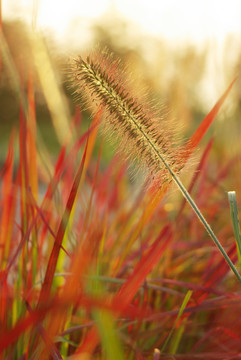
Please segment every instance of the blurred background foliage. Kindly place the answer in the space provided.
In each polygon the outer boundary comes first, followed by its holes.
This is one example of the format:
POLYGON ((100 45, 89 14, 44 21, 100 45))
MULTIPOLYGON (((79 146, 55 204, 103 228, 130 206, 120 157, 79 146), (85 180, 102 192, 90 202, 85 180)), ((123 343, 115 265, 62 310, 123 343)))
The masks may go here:
MULTIPOLYGON (((223 59, 224 69, 217 79, 215 84, 211 84, 207 76, 210 65, 210 46, 197 47, 190 45, 173 47, 166 42, 150 36, 140 37, 133 31, 131 23, 121 19, 110 19, 100 20, 92 26, 92 36, 87 46, 79 46, 75 38, 69 49, 59 45, 49 33, 43 35, 49 52, 53 68, 59 80, 72 115, 74 114, 78 105, 74 103, 68 78, 68 69, 71 58, 97 45, 101 48, 106 46, 127 64, 137 90, 148 88, 151 96, 156 99, 160 107, 164 107, 165 114, 176 121, 182 132, 181 137, 185 139, 190 135, 214 104, 209 98, 208 88, 217 86, 220 97, 234 77, 240 73, 241 63, 241 49, 235 49, 231 39, 225 44, 227 57, 223 59), (236 54, 232 56, 232 61, 228 61, 230 52, 235 50, 236 54)), ((16 67, 22 86, 26 88, 30 70, 34 75, 36 114, 39 130, 46 145, 53 154, 57 153, 59 149, 55 133, 51 123, 50 114, 41 87, 34 64, 31 42, 32 30, 23 22, 16 20, 14 21, 3 22, 3 33, 12 59, 16 67)), ((234 155, 238 151, 241 126, 241 81, 239 76, 237 81, 214 126, 216 133, 215 147, 219 156, 223 156, 227 149, 234 155)), ((7 144, 11 130, 14 126, 18 127, 19 115, 19 100, 13 85, 12 79, 7 62, 10 60, 5 58, 2 62, 0 82, 0 139, 1 143, 0 152, 0 161, 2 162, 6 155, 7 144)), ((90 121, 90 115, 84 111, 83 118, 87 128, 90 121)))

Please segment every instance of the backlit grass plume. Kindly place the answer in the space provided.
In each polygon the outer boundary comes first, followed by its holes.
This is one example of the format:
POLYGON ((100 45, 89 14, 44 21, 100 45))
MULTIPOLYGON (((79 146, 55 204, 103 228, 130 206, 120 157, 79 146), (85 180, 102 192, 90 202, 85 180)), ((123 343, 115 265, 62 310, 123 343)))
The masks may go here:
POLYGON ((176 184, 181 192, 224 257, 226 261, 240 282, 241 278, 237 270, 211 228, 179 178, 178 174, 185 163, 185 154, 182 154, 182 149, 178 146, 173 146, 172 139, 172 130, 163 119, 159 118, 157 112, 153 110, 152 106, 149 106, 145 98, 139 99, 131 94, 131 85, 119 61, 106 52, 95 52, 84 60, 81 56, 73 62, 73 68, 75 93, 86 98, 89 103, 93 103, 104 108, 106 112, 105 123, 110 130, 116 132, 124 153, 129 157, 137 157, 147 164, 153 179, 161 186, 168 180, 173 180, 176 184))
POLYGON ((80 57, 74 62, 74 70, 76 93, 86 98, 97 105, 103 106, 105 113, 107 133, 115 132, 120 141, 119 146, 122 152, 128 157, 134 157, 140 160, 140 165, 144 161, 148 167, 153 179, 160 185, 171 179, 170 172, 165 164, 170 165, 174 171, 178 173, 182 167, 180 152, 181 148, 173 141, 173 132, 171 126, 163 119, 155 108, 149 103, 144 95, 139 97, 131 95, 131 79, 128 79, 126 73, 118 60, 108 53, 96 53, 89 56, 85 60, 80 57))

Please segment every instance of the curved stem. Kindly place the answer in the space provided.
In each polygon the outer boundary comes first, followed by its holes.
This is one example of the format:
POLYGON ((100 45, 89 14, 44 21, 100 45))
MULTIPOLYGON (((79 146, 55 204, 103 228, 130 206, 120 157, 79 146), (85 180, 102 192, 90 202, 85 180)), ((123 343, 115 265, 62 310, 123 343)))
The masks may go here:
POLYGON ((241 284, 241 277, 235 266, 228 255, 223 247, 215 235, 211 227, 208 223, 204 216, 202 214, 197 205, 181 181, 178 177, 172 170, 165 160, 161 157, 164 164, 170 173, 174 181, 189 204, 206 230, 209 235, 216 245, 225 259, 227 263, 241 284))

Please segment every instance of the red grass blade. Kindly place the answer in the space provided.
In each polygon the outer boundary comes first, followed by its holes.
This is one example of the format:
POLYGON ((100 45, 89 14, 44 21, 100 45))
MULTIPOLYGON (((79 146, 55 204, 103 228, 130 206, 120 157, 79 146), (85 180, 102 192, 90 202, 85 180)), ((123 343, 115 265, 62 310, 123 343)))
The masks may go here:
POLYGON ((29 184, 31 187, 32 193, 36 200, 38 197, 38 181, 37 160, 36 137, 36 121, 35 106, 34 91, 33 76, 32 71, 29 76, 28 89, 28 110, 27 143, 27 148, 29 175, 29 184))
MULTIPOLYGON (((211 138, 211 139, 206 147, 201 159, 194 173, 194 175, 191 181, 190 185, 188 189, 188 192, 191 194, 193 188, 200 174, 200 172, 204 165, 207 159, 213 144, 214 138, 211 138)), ((181 215, 186 203, 186 199, 183 199, 180 209, 177 215, 177 220, 179 219, 181 215)))
POLYGON ((31 314, 20 320, 18 322, 12 329, 5 331, 2 329, 0 333, 0 355, 3 350, 8 348, 11 344, 15 343, 22 333, 24 333, 28 328, 36 323, 41 321, 49 310, 49 307, 45 306, 45 308, 43 309, 34 310, 31 314))
MULTIPOLYGON (((4 328, 0 328, 0 354, 6 349, 16 342, 19 338, 33 326, 38 326, 46 317, 46 315, 50 314, 53 316, 56 312, 56 310, 65 312, 67 306, 76 302, 89 312, 91 309, 96 308, 103 309, 109 311, 113 311, 113 313, 117 315, 119 312, 119 304, 117 303, 110 304, 105 298, 99 299, 95 297, 91 297, 84 295, 77 294, 77 290, 76 293, 64 293, 64 295, 60 297, 54 297, 49 301, 43 304, 41 308, 32 309, 11 328, 10 329, 4 328)), ((143 309, 136 309, 131 307, 127 307, 123 311, 123 315, 131 319, 141 319, 145 318, 150 315, 150 311, 143 309)), ((51 340, 48 333, 48 339, 47 341, 51 340)), ((66 333, 70 332, 72 330, 67 330, 66 333)), ((29 311, 29 306, 26 304, 27 307, 29 311)), ((42 330, 46 331, 43 327, 42 330)))
MULTIPOLYGON (((227 274, 230 270, 225 261, 226 260, 222 258, 215 267, 208 271, 205 275, 205 281, 204 286, 208 288, 211 287, 217 286, 217 285, 227 274)), ((230 246, 227 252, 228 255, 233 262, 234 264, 237 260, 236 245, 234 242, 234 244, 230 246)), ((200 292, 195 294, 195 298, 198 303, 200 303, 205 300, 209 293, 205 292, 200 292)))
MULTIPOLYGON (((183 164, 185 164, 189 158, 192 153, 198 145, 209 128, 218 112, 225 100, 235 82, 237 78, 235 78, 231 83, 227 89, 217 102, 209 113, 204 119, 195 132, 186 144, 182 152, 182 159, 183 164), (185 154, 185 157, 183 157, 183 154, 185 154)), ((150 189, 150 193, 154 193, 153 199, 149 206, 150 208, 143 218, 143 225, 150 219, 156 208, 166 193, 169 188, 169 185, 164 188, 165 189, 157 190, 156 191, 155 187, 150 189)), ((140 230, 143 228, 140 226, 140 230)))
POLYGON ((80 165, 75 178, 72 186, 64 213, 59 227, 54 244, 50 257, 47 268, 44 280, 39 299, 38 304, 39 306, 46 301, 44 300, 49 298, 52 282, 53 280, 58 258, 64 235, 66 227, 66 224, 68 220, 76 197, 84 166, 87 148, 87 144, 85 150, 85 151, 80 165))
POLYGON ((25 231, 27 226, 28 218, 27 204, 26 197, 26 190, 29 184, 28 164, 27 157, 27 126, 25 116, 22 107, 20 107, 20 116, 19 143, 19 152, 20 156, 19 163, 20 173, 21 195, 21 215, 23 230, 25 231))
POLYGON ((234 79, 220 98, 208 114, 204 119, 190 139, 184 148, 184 150, 186 149, 188 155, 186 159, 187 159, 200 142, 203 137, 209 128, 217 114, 224 102, 235 82, 237 78, 234 78, 234 79))
POLYGON ((135 268, 131 276, 127 280, 126 282, 121 288, 114 298, 113 302, 119 302, 123 309, 130 303, 147 276, 155 265, 160 259, 161 256, 169 243, 170 243, 172 235, 170 227, 166 226, 161 232, 145 256, 139 262, 135 268))
MULTIPOLYGON (((33 325, 35 325, 39 334, 43 340, 44 344, 45 344, 44 349, 48 348, 51 355, 52 359, 57 360, 63 360, 63 359, 56 345, 51 340, 51 338, 49 338, 48 333, 44 328, 39 322, 37 322, 33 325)), ((30 316, 33 311, 31 307, 27 301, 26 303, 26 307, 30 314, 30 316)), ((39 357, 40 360, 42 358, 42 354, 40 354, 39 357)))
MULTIPOLYGON (((170 241, 172 235, 169 227, 167 225, 159 235, 147 253, 143 258, 137 265, 134 270, 132 274, 127 280, 125 284, 121 287, 119 291, 114 297, 111 304, 119 304, 119 311, 122 312, 129 305, 139 288, 142 284, 147 276, 150 272, 155 264, 160 260, 160 257, 166 248, 170 241), (163 241, 163 238, 167 238, 163 241)), ((90 354, 98 343, 99 337, 96 328, 92 328, 86 336, 83 344, 78 348, 77 353, 85 353, 90 354)))
POLYGON ((14 155, 14 149, 13 145, 14 137, 14 133, 13 131, 10 138, 7 157, 3 167, 2 189, 1 194, 2 198, 0 202, 1 208, 1 219, 0 226, 1 224, 0 241, 0 257, 1 269, 3 264, 3 256, 4 252, 7 259, 8 257, 8 250, 10 249, 10 245, 11 235, 13 227, 13 216, 15 208, 13 201, 12 193, 13 187, 12 179, 13 175, 14 155))

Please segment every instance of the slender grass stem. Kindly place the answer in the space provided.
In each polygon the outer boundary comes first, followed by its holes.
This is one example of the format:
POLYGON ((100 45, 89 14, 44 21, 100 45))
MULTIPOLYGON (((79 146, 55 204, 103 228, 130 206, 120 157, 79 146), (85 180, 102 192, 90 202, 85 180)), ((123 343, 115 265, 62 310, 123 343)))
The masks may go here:
MULTIPOLYGON (((228 264, 231 269, 241 284, 241 277, 235 266, 228 255, 223 247, 215 235, 211 227, 208 223, 204 216, 202 214, 197 205, 179 178, 171 168, 165 159, 160 152, 156 149, 155 144, 152 143, 149 138, 143 131, 140 127, 138 131, 141 131, 156 154, 159 157, 163 164, 169 172, 173 180, 176 184, 184 197, 193 210, 200 221, 215 244, 218 248, 228 264)), ((135 122, 134 118, 130 119, 135 122)))
MULTIPOLYGON (((75 67, 77 86, 79 87, 81 83, 89 87, 91 94, 92 101, 95 99, 105 106, 111 119, 110 124, 114 124, 115 129, 118 129, 123 138, 127 138, 125 145, 130 143, 131 147, 124 149, 135 156, 135 152, 148 165, 152 173, 156 174, 159 180, 159 175, 163 182, 167 180, 173 180, 176 184, 184 197, 187 201, 228 264, 230 268, 241 283, 241 277, 235 266, 219 241, 213 231, 189 193, 182 183, 178 175, 184 163, 178 163, 177 148, 176 151, 169 141, 166 141, 168 131, 163 123, 158 126, 153 128, 153 115, 152 111, 138 102, 125 90, 125 81, 122 85, 109 75, 110 69, 104 64, 93 61, 88 57, 86 62, 80 57, 76 62, 76 69, 75 67)), ((116 65, 115 72, 117 77, 121 78, 116 65)))
POLYGON ((197 205, 181 181, 162 157, 159 153, 160 157, 166 167, 170 173, 174 181, 187 201, 206 230, 209 235, 216 245, 225 259, 227 263, 235 275, 237 279, 241 282, 241 277, 235 266, 228 255, 223 247, 215 235, 211 227, 208 223, 204 216, 202 214, 197 205))

